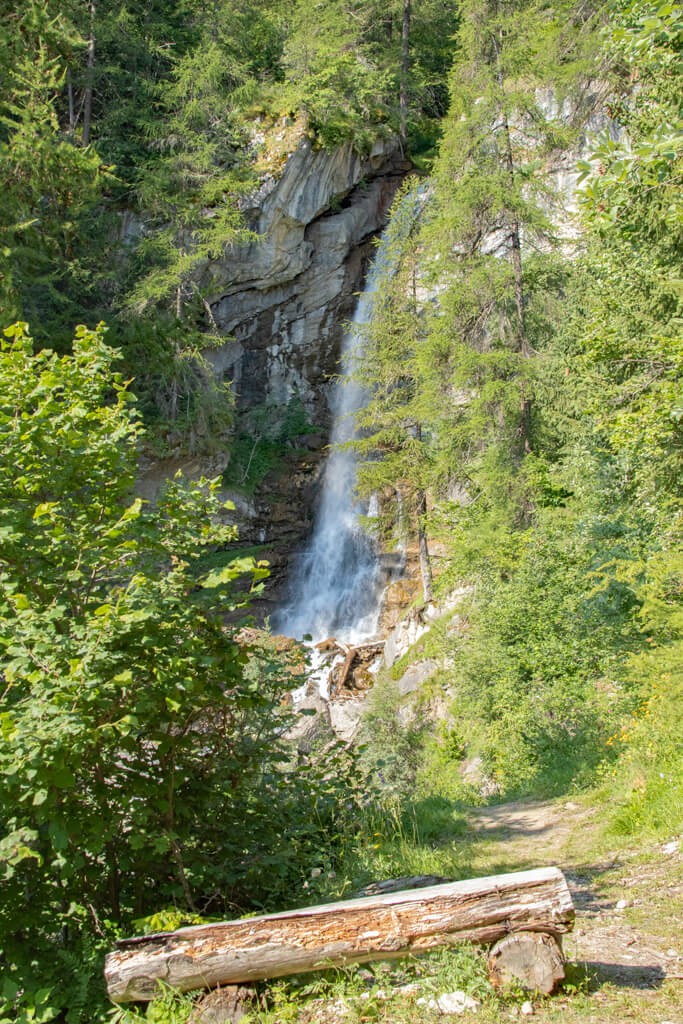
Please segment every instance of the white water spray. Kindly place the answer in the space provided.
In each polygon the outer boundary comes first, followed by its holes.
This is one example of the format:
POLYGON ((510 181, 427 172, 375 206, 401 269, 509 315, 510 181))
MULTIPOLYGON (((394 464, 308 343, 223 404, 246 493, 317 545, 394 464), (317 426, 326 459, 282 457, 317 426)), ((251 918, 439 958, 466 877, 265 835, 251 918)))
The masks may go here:
MULTIPOLYGON (((375 543, 361 525, 361 516, 377 515, 377 501, 362 505, 355 497, 357 460, 355 452, 348 448, 333 447, 324 471, 321 498, 311 539, 294 572, 290 588, 291 602, 275 616, 274 629, 297 638, 311 634, 313 644, 330 636, 352 645, 372 636, 377 632, 382 581, 375 543)), ((342 375, 335 384, 331 405, 333 420, 330 442, 334 447, 355 437, 354 415, 364 404, 367 394, 353 376, 363 342, 354 326, 345 335, 342 345, 342 375)), ((381 247, 370 269, 364 290, 359 298, 352 323, 356 327, 366 322, 383 262, 381 247)))

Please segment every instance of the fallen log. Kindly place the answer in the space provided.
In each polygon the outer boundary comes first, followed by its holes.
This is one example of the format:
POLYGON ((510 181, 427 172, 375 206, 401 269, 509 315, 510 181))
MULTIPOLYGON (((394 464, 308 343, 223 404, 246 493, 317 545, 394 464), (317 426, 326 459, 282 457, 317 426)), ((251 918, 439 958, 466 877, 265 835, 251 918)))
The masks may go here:
POLYGON ((344 663, 334 666, 331 673, 332 691, 335 695, 345 688, 355 663, 367 664, 383 652, 384 642, 373 641, 355 646, 348 646, 338 642, 337 647, 345 656, 344 663))
POLYGON ((370 897, 241 920, 183 928, 177 931, 122 940, 106 958, 105 977, 110 998, 116 1002, 151 1000, 157 992, 157 981, 180 991, 239 983, 299 973, 333 966, 421 953, 464 941, 491 944, 516 931, 560 936, 573 928, 574 912, 571 896, 562 872, 552 867, 370 897))
POLYGON ((335 667, 332 671, 332 676, 334 691, 341 690, 345 685, 352 666, 356 657, 356 648, 350 648, 346 654, 345 659, 341 667, 335 667))
POLYGON ((370 883, 352 895, 359 898, 401 891, 435 886, 449 883, 451 880, 443 876, 422 875, 418 876, 407 876, 370 883))

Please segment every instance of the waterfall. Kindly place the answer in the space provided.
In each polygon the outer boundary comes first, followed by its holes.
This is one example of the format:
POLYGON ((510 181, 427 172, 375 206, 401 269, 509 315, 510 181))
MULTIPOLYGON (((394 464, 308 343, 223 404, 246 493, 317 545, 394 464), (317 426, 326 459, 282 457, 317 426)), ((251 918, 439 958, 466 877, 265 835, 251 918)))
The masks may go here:
POLYGON ((366 392, 352 376, 363 344, 357 327, 367 321, 382 262, 381 246, 370 268, 364 291, 359 297, 351 327, 345 334, 342 345, 342 374, 335 383, 331 403, 333 421, 330 441, 333 446, 324 471, 320 501, 310 542, 295 567, 290 586, 290 602, 273 618, 276 631, 298 638, 310 634, 314 643, 331 636, 348 643, 356 643, 373 635, 377 631, 382 581, 375 544, 361 524, 361 516, 376 515, 377 502, 362 504, 355 499, 357 456, 351 449, 335 447, 355 436, 354 413, 361 408, 366 398, 366 392))

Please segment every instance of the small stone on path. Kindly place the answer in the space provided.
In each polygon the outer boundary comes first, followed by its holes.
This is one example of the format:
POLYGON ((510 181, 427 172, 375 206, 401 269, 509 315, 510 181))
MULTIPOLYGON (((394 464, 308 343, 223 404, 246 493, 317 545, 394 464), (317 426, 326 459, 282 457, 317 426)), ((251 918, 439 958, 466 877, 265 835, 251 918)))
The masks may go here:
POLYGON ((529 1001, 527 1001, 522 1004, 521 1009, 521 1013, 526 1016, 534 1015, 535 1012, 533 1004, 529 1001))
POLYGON ((479 1009, 480 1003, 476 1000, 469 996, 464 992, 458 990, 450 993, 446 993, 435 998, 427 999, 423 998, 417 1000, 418 1005, 424 1005, 428 1009, 433 1010, 437 1010, 443 1014, 462 1014, 468 1011, 475 1012, 479 1009))

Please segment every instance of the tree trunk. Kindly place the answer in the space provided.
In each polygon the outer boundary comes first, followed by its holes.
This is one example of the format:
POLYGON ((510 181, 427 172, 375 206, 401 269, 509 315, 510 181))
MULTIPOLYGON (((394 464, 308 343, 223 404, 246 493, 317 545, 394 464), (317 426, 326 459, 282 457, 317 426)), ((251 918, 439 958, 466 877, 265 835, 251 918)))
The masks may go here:
POLYGON ((417 494, 418 506, 418 541, 420 570, 423 590, 423 598, 426 605, 433 601, 433 580, 427 533, 424 526, 427 510, 426 493, 421 489, 417 494))
POLYGON ((410 37, 411 15, 411 0, 403 0, 402 44, 401 53, 400 86, 400 140, 405 144, 407 137, 408 105, 408 82, 410 62, 410 37))
MULTIPOLYGON (((526 330, 524 306, 524 286, 521 247, 521 235, 519 221, 515 212, 510 214, 510 240, 514 281, 514 291, 516 312, 515 351, 527 358, 533 354, 529 344, 526 330)), ((526 453, 530 452, 531 404, 522 382, 520 397, 520 424, 519 429, 520 447, 526 453)), ((503 108, 503 128, 505 143, 505 162, 511 190, 514 188, 515 172, 509 123, 507 114, 503 108)))
POLYGON ((76 122, 75 109, 74 92, 70 67, 67 71, 67 91, 68 101, 69 123, 69 135, 71 140, 74 141, 76 122))
POLYGON ((124 940, 106 957, 105 976, 110 997, 117 1002, 151 1000, 158 991, 157 981, 181 991, 290 975, 325 967, 416 954, 466 941, 489 944, 517 931, 558 935, 571 930, 574 918, 572 899, 562 872, 555 868, 547 868, 382 895, 253 918, 187 928, 173 932, 124 940))
MULTIPOLYGON (((524 292, 520 225, 516 213, 512 212, 510 216, 510 240, 514 281, 514 288, 516 312, 516 328, 515 332, 516 350, 526 356, 531 355, 531 349, 528 342, 526 331, 524 307, 524 292)), ((503 110, 503 128, 505 143, 505 164, 511 190, 514 186, 515 173, 509 124, 507 115, 503 110)))
MULTIPOLYGON (((509 212, 509 232, 514 282, 514 293, 516 313, 515 338, 515 350, 525 357, 529 357, 534 353, 529 343, 526 329, 524 303, 524 286, 520 222, 515 210, 509 212)), ((504 140, 504 163, 510 187, 510 194, 514 196, 515 172, 510 126, 504 99, 504 80, 501 62, 502 39, 496 43, 497 80, 500 92, 502 131, 504 140)), ((525 453, 530 453, 531 403, 522 384, 520 399, 520 425, 519 430, 521 445, 525 453)))
POLYGON ((89 145, 91 132, 94 79, 95 55, 96 42, 95 37, 95 22, 96 6, 94 0, 89 3, 90 21, 90 30, 87 51, 86 81, 83 114, 83 132, 82 141, 85 146, 89 145))
MULTIPOLYGON (((514 288, 516 312, 516 328, 515 332, 516 350, 527 356, 531 354, 525 327, 523 273, 521 250, 521 235, 519 222, 516 212, 510 212, 509 231, 514 279, 514 288)), ((504 160, 511 191, 515 188, 515 171, 509 122, 507 114, 503 106, 502 111, 502 126, 504 141, 504 160)))

